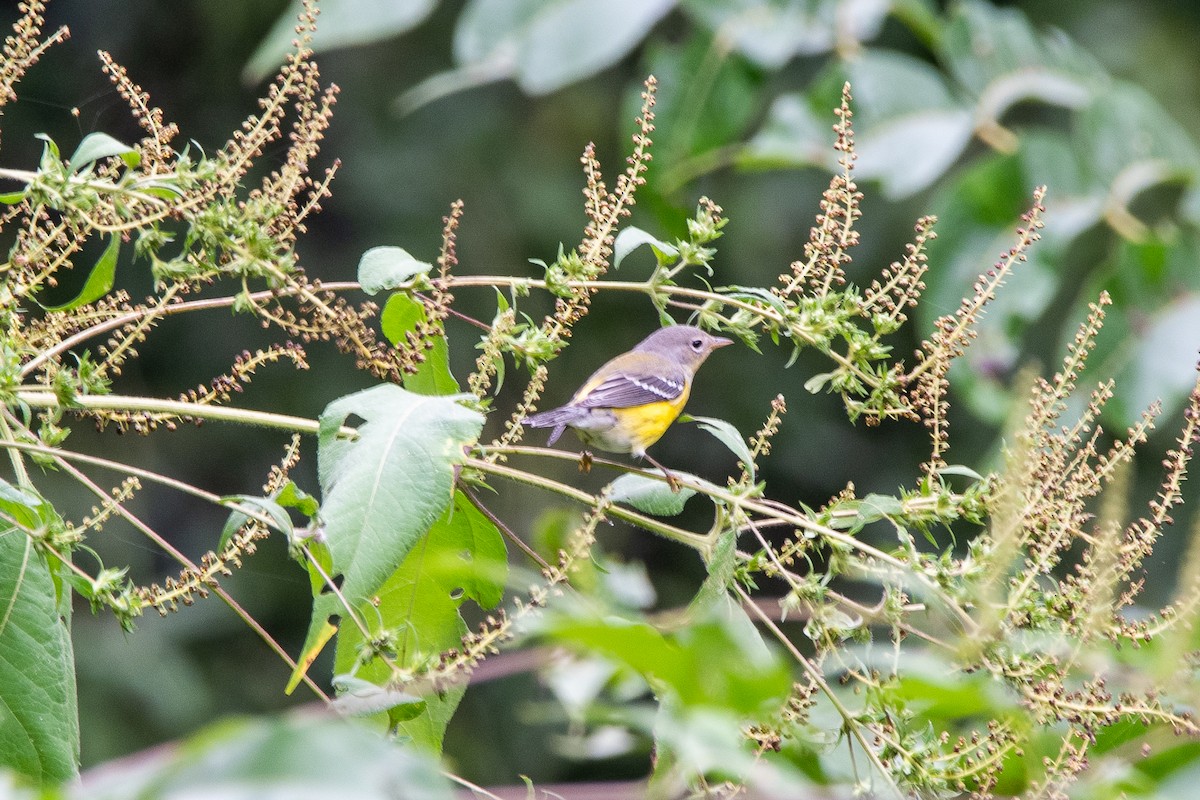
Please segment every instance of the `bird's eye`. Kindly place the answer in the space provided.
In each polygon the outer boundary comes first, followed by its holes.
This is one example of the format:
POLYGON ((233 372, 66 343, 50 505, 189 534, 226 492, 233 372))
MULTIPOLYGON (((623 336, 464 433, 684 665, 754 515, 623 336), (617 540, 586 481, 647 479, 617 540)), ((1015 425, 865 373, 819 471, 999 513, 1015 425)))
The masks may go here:
POLYGON ((696 351, 700 351, 703 347, 703 339, 697 338, 691 341, 691 345, 692 349, 696 351))

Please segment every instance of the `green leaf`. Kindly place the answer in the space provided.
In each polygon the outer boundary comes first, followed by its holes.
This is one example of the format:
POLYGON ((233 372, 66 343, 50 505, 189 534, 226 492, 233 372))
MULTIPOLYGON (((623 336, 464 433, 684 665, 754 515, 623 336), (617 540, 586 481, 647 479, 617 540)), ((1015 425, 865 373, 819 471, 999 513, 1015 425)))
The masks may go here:
MULTIPOLYGON (((321 416, 318 438, 318 465, 322 494, 321 513, 324 524, 324 540, 331 554, 333 576, 342 575, 341 593, 356 609, 369 601, 451 504, 455 468, 462 460, 464 448, 478 437, 483 425, 483 416, 458 404, 453 398, 420 396, 387 383, 334 401, 321 416), (352 414, 363 419, 355 440, 341 438, 339 430, 352 414)), ((346 613, 332 593, 317 597, 304 652, 306 656, 329 616, 346 613)))
POLYGON ((830 157, 830 135, 828 122, 814 111, 806 97, 797 93, 781 94, 772 102, 762 126, 749 140, 739 157, 739 164, 744 167, 760 169, 817 165, 832 167, 834 162, 830 157))
POLYGON ((716 291, 731 298, 748 302, 758 302, 766 305, 782 315, 786 315, 788 310, 786 305, 779 296, 763 288, 732 285, 717 288, 716 291))
POLYGON ((423 698, 403 692, 386 688, 353 676, 338 675, 333 678, 332 683, 338 694, 331 704, 332 708, 340 713, 351 716, 367 716, 387 711, 395 712, 399 708, 404 707, 397 715, 412 719, 424 712, 428 705, 423 698))
POLYGON ((293 480, 288 480, 284 485, 273 497, 274 501, 285 508, 295 508, 302 514, 310 518, 315 517, 319 511, 319 504, 316 498, 299 488, 293 480))
POLYGON ((45 143, 43 154, 43 160, 48 156, 56 160, 61 158, 59 147, 49 135, 45 133, 36 133, 35 138, 41 140, 45 143))
MULTIPOLYGON (((425 361, 419 365, 416 373, 403 375, 404 388, 419 394, 438 395, 455 394, 460 391, 459 385, 450 370, 448 345, 445 335, 433 337, 433 347, 425 351, 425 361)), ((406 336, 427 318, 424 306, 420 301, 401 293, 390 296, 381 315, 381 328, 386 338, 396 346, 407 341, 406 336)))
MULTIPOLYGON (((415 27, 427 18, 438 3, 433 0, 321 0, 319 23, 310 45, 314 52, 323 52, 339 48, 367 44, 393 38, 415 27)), ((267 77, 283 64, 285 57, 295 49, 297 17, 303 12, 303 3, 295 0, 278 18, 275 24, 251 57, 243 72, 243 81, 255 83, 267 77)))
MULTIPOLYGON (((1111 412, 1119 414, 1119 418, 1133 424, 1141 413, 1156 401, 1162 401, 1165 415, 1173 415, 1182 407, 1196 380, 1196 343, 1200 341, 1200 293, 1189 293, 1178 297, 1175 301, 1147 317, 1143 310, 1130 327, 1131 334, 1122 348, 1103 364, 1115 377, 1122 396, 1111 412)), ((1124 321, 1113 320, 1123 326, 1124 321)))
POLYGON ((838 103, 844 83, 849 81, 853 89, 855 122, 856 175, 861 178, 877 179, 887 197, 903 198, 925 188, 944 175, 965 150, 973 135, 976 122, 973 110, 952 93, 941 73, 928 63, 908 55, 869 48, 855 59, 835 65, 822 81, 824 87, 816 92, 825 107, 838 103))
POLYGON ((939 475, 960 476, 967 477, 977 481, 983 480, 983 476, 973 469, 964 465, 948 465, 940 468, 936 471, 939 475))
POLYGON ((615 64, 633 50, 655 24, 676 5, 676 0, 609 0, 601 4, 584 0, 473 0, 464 9, 455 30, 454 49, 456 60, 465 71, 490 65, 495 78, 512 76, 525 93, 541 96, 593 75, 615 64))
POLYGON ((1080 156, 1093 181, 1092 186, 1106 194, 1119 181, 1122 196, 1132 200, 1136 193, 1161 183, 1195 181, 1200 170, 1200 156, 1194 135, 1176 121, 1160 103, 1139 87, 1119 83, 1078 113, 1070 143, 1080 156))
MULTIPOLYGON (((455 500, 377 593, 379 601, 372 609, 370 619, 397 633, 396 661, 404 666, 415 666, 448 648, 461 646, 461 638, 468 630, 458 610, 464 597, 471 597, 489 608, 499 602, 507 574, 507 563, 500 533, 461 493, 456 493, 455 500)), ((389 716, 411 740, 439 752, 446 727, 465 690, 464 684, 424 696, 425 708, 414 714, 411 701, 405 700, 389 716)), ((364 638, 356 626, 344 625, 338 637, 335 671, 342 674, 356 668, 355 677, 383 688, 391 676, 391 668, 376 661, 357 667, 358 652, 364 638)))
MULTIPOLYGON (((694 27, 679 37, 651 37, 642 49, 640 74, 654 74, 661 89, 655 103, 655 159, 650 165, 649 184, 655 192, 664 196, 671 195, 682 183, 724 165, 727 160, 726 154, 738 150, 749 126, 755 123, 761 114, 761 100, 768 76, 745 58, 725 53, 727 42, 724 38, 717 39, 707 30, 694 27), (724 55, 714 59, 717 50, 724 55)), ((621 116, 630 135, 641 107, 643 86, 630 81, 623 96, 621 116)), ((659 217, 660 224, 668 224, 670 219, 659 217)))
POLYGON ((26 195, 26 190, 22 190, 0 194, 0 203, 8 205, 13 205, 22 201, 26 195))
POLYGON ((708 417, 695 417, 689 415, 689 419, 699 424, 701 428, 707 431, 720 441, 735 455, 745 468, 749 471, 752 484, 755 479, 755 471, 753 457, 748 445, 740 433, 732 424, 720 419, 708 417))
POLYGON ((120 236, 112 235, 106 249, 96 263, 79 294, 72 300, 57 306, 42 306, 47 311, 55 312, 72 310, 100 299, 113 288, 120 247, 120 236))
POLYGON ((722 598, 726 597, 730 586, 733 580, 736 563, 736 544, 737 538, 735 530, 725 530, 720 533, 708 562, 708 574, 690 605, 693 610, 703 613, 712 608, 722 598))
POLYGON ((860 3, 850 14, 842 3, 825 0, 798 2, 791 0, 768 0, 757 2, 708 2, 704 0, 684 0, 683 7, 689 14, 760 66, 771 71, 779 70, 796 55, 812 55, 831 51, 834 47, 868 40, 877 35, 888 13, 890 3, 860 3))
POLYGON ((344 576, 343 593, 355 602, 367 599, 400 564, 417 540, 421 538, 450 504, 455 465, 461 463, 464 447, 476 440, 482 428, 483 416, 448 398, 420 396, 387 383, 334 401, 320 417, 318 464, 323 495, 322 514, 336 572, 344 576), (353 441, 339 437, 339 429, 352 414, 365 419, 353 441))
MULTIPOLYGON (((610 498, 616 502, 622 502, 648 514, 659 516, 676 516, 682 512, 687 501, 696 494, 695 490, 685 486, 674 492, 665 480, 630 473, 620 476, 609 485, 610 498)), ((702 484, 707 483, 693 474, 677 471, 672 471, 674 475, 685 480, 702 484)), ((652 470, 660 474, 661 470, 652 470)))
POLYGON ((867 524, 888 517, 901 515, 904 510, 903 504, 898 498, 877 494, 869 494, 858 502, 858 520, 860 524, 867 524))
POLYGON ((71 170, 77 172, 91 163, 110 157, 118 156, 131 168, 136 168, 140 163, 141 155, 136 149, 117 140, 108 134, 100 132, 93 132, 83 138, 68 161, 71 170))
POLYGON ((632 622, 609 615, 603 618, 559 615, 549 618, 542 630, 552 642, 577 650, 603 655, 627 666, 643 676, 661 697, 668 694, 671 701, 686 707, 714 707, 753 715, 777 706, 791 687, 790 672, 758 636, 756 643, 747 637, 747 629, 757 635, 743 611, 738 610, 744 620, 736 621, 729 610, 735 603, 718 601, 713 609, 687 626, 666 634, 643 622, 632 622))
MULTIPOLYGON (((225 496, 221 498, 223 504, 241 506, 248 510, 269 517, 272 522, 271 527, 285 534, 290 540, 293 533, 293 525, 288 513, 279 503, 272 499, 241 494, 225 496)), ((235 508, 224 525, 217 549, 218 552, 224 550, 235 533, 251 519, 246 512, 235 508)))
POLYGON ((44 523, 49 504, 43 498, 32 492, 14 485, 0 477, 0 512, 22 529, 31 532, 37 531, 44 523))
POLYGON ((7 524, 0 531, 0 709, 0 767, 11 768, 36 784, 55 785, 75 778, 79 759, 79 732, 73 652, 68 623, 69 603, 59 607, 54 577, 45 558, 36 551, 29 537, 7 524))
POLYGON ((357 800, 452 800, 455 796, 435 759, 417 749, 396 743, 358 724, 329 715, 295 714, 274 718, 226 721, 209 727, 177 747, 157 749, 133 761, 106 764, 104 772, 88 782, 86 800, 128 800, 132 798, 204 798, 208 800, 281 800, 299 798, 353 798, 357 800))
POLYGON ((622 229, 615 239, 613 247, 613 268, 617 270, 625 257, 634 250, 643 245, 649 245, 653 251, 659 264, 668 263, 678 258, 678 249, 672 245, 657 238, 642 229, 631 226, 622 229))
POLYGON ((402 248, 391 246, 379 246, 366 251, 361 258, 358 267, 358 280, 364 292, 372 296, 385 289, 393 289, 406 283, 415 276, 427 273, 433 267, 430 263, 419 261, 402 248))
POLYGON ((1007 109, 1024 100, 1034 99, 1058 106, 1076 108, 1106 90, 1109 81, 1107 71, 1090 55, 1064 36, 1036 31, 1026 16, 1017 9, 999 8, 984 2, 965 2, 956 5, 950 22, 938 42, 941 57, 957 80, 976 96, 986 97, 988 105, 982 110, 990 119, 998 119, 1007 109))

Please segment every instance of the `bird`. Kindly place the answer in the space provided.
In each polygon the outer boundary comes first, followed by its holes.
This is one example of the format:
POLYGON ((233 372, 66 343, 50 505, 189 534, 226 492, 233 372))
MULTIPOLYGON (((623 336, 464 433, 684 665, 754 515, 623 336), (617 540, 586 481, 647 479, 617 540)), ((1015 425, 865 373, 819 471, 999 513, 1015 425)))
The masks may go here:
MULTIPOLYGON (((627 352, 615 357, 596 370, 565 405, 530 416, 525 423, 534 428, 552 428, 547 444, 552 446, 569 426, 585 446, 644 459, 662 471, 673 491, 679 491, 679 482, 668 470, 647 454, 646 449, 656 443, 681 413, 689 397, 692 382, 697 370, 714 350, 732 344, 732 339, 712 335, 697 327, 685 325, 674 325, 655 331, 627 352)), ((590 464, 590 454, 585 451, 582 465, 590 464)))

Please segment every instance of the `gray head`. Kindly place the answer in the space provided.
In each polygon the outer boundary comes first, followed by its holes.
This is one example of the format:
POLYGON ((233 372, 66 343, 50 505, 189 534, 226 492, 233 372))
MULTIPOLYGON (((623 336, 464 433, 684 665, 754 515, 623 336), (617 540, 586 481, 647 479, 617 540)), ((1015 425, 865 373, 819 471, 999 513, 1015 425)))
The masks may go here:
POLYGON ((732 344, 732 340, 722 337, 714 336, 696 327, 680 325, 661 329, 653 333, 633 348, 634 351, 650 352, 660 354, 693 371, 699 367, 713 350, 732 344))

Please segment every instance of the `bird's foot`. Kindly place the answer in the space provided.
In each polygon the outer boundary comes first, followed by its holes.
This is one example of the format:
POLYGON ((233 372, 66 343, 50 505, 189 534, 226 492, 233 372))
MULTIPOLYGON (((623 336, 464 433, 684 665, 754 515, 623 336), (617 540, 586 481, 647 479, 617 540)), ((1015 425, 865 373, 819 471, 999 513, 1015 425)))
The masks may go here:
POLYGON ((587 450, 583 450, 580 454, 578 466, 580 472, 584 474, 590 473, 593 462, 593 456, 591 452, 587 450))

